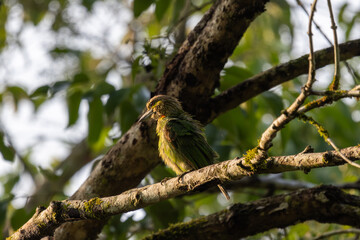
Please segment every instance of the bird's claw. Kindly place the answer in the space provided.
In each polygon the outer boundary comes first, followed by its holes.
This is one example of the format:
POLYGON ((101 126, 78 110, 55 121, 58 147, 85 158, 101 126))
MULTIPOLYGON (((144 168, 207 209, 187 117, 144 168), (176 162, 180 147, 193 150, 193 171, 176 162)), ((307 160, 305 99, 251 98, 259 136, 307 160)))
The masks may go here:
POLYGON ((183 173, 178 176, 178 183, 180 184, 184 184, 183 179, 183 177, 188 173, 192 171, 187 171, 183 173))
POLYGON ((172 178, 166 177, 160 181, 161 185, 164 185, 166 181, 167 181, 172 178))

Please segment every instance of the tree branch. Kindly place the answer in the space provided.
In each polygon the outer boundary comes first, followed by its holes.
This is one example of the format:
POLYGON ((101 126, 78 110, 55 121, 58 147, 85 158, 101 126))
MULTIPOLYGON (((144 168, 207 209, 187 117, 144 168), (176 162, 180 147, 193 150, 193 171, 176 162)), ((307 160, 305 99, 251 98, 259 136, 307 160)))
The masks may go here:
MULTIPOLYGON (((203 17, 192 32, 188 36, 178 53, 167 66, 164 74, 156 90, 156 94, 163 93, 179 97, 187 111, 195 114, 202 104, 208 101, 218 83, 220 71, 244 33, 256 16, 265 11, 265 4, 269 0, 246 0, 242 1, 232 0, 218 0, 203 17)), ((118 194, 123 191, 138 185, 143 178, 160 160, 157 149, 157 140, 154 129, 154 123, 147 122, 142 125, 135 124, 102 159, 86 181, 70 199, 87 199, 118 194)), ((56 239, 69 239, 76 233, 83 237, 77 239, 91 239, 96 238, 96 231, 100 232, 105 221, 83 221, 79 223, 67 223, 57 230, 55 235, 56 239)))
POLYGON ((257 149, 257 156, 251 160, 251 164, 256 164, 261 162, 261 160, 267 156, 268 151, 272 145, 272 141, 276 136, 279 131, 288 123, 292 120, 297 116, 298 109, 302 106, 306 99, 310 94, 312 86, 315 81, 315 76, 316 72, 315 67, 315 62, 313 46, 312 22, 316 8, 317 0, 314 0, 311 9, 308 26, 309 46, 310 51, 308 60, 309 60, 308 80, 305 85, 301 88, 301 92, 291 105, 283 111, 283 113, 274 120, 270 125, 263 133, 259 141, 257 149))
POLYGON ((207 103, 209 98, 213 95, 215 89, 219 84, 220 72, 240 40, 252 21, 265 10, 265 5, 269 0, 245 0, 241 1, 231 0, 223 0, 221 1, 216 1, 210 9, 189 35, 177 54, 167 66, 163 75, 155 91, 154 95, 161 94, 165 94, 174 96, 180 99, 185 110, 198 118, 203 114, 199 111, 207 103))
MULTIPOLYGON (((245 1, 229 0, 216 2, 191 33, 175 57, 168 65, 155 93, 163 93, 175 96, 179 96, 186 110, 193 114, 204 123, 209 121, 216 117, 214 114, 205 114, 211 105, 208 105, 209 99, 218 83, 220 71, 245 31, 254 18, 264 11, 264 6, 267 0, 249 0, 245 1)), ((135 124, 103 158, 92 172, 90 177, 70 199, 89 199, 93 197, 99 197, 115 195, 137 185, 141 180, 160 160, 158 156, 154 126, 152 122, 147 122, 142 125, 135 124)), ((74 236, 75 232, 83 237, 77 239, 90 239, 95 238, 105 222, 92 220, 65 224, 57 230, 55 235, 56 239, 68 239, 74 236)), ((244 87, 245 92, 255 92, 252 96, 262 93, 250 85, 244 87)), ((353 45, 349 47, 351 51, 342 50, 352 56, 360 48, 353 45)), ((238 105, 228 108, 225 104, 222 108, 231 109, 238 105)), ((282 77, 286 78, 287 74, 283 72, 282 77)), ((278 84, 285 81, 278 80, 278 84)), ((347 56, 344 52, 341 57, 347 56)), ((321 57, 316 56, 319 62, 321 57)), ((330 62, 326 61, 324 65, 330 62)))
POLYGON ((250 203, 240 204, 235 204, 229 209, 204 217, 193 220, 189 222, 176 224, 164 230, 162 230, 144 239, 187 239, 191 240, 206 239, 237 239, 245 237, 269 230, 273 228, 282 228, 309 220, 315 220, 322 223, 334 223, 359 227, 360 209, 360 197, 348 194, 335 187, 329 186, 321 186, 316 188, 301 190, 287 194, 261 199, 250 203))
MULTIPOLYGON (((305 55, 299 58, 277 66, 256 75, 223 92, 217 96, 211 99, 207 106, 208 112, 202 117, 203 121, 209 123, 221 114, 226 112, 234 108, 240 104, 278 85, 304 74, 308 72, 308 59, 309 55, 305 55)), ((349 41, 339 45, 339 49, 341 53, 340 59, 341 61, 349 59, 356 56, 360 56, 360 39, 349 41)), ((316 61, 316 68, 318 69, 333 63, 334 55, 332 47, 317 51, 314 53, 316 61)), ((205 109, 201 111, 206 111, 205 109)))
MULTIPOLYGON (((120 193, 126 190, 137 186, 147 173, 161 161, 157 149, 157 140, 154 128, 156 123, 150 121, 134 124, 131 128, 109 151, 101 160, 94 169, 88 178, 70 199, 89 199, 95 197, 101 197, 115 195, 120 193)), ((89 220, 84 221, 64 224, 60 228, 55 231, 55 239, 71 239, 75 232, 83 237, 77 239, 94 239, 107 221, 89 220)))
MULTIPOLYGON (((302 153, 295 155, 287 156, 271 157, 266 160, 263 167, 255 172, 249 172, 240 166, 244 158, 231 160, 219 163, 194 171, 188 173, 181 177, 177 177, 158 183, 139 188, 132 189, 115 196, 100 198, 93 198, 89 200, 75 200, 71 199, 60 202, 52 202, 47 209, 39 208, 34 216, 9 239, 30 239, 30 237, 42 237, 51 234, 53 230, 65 222, 86 219, 90 219, 101 220, 113 215, 127 212, 148 206, 155 203, 187 193, 194 190, 202 190, 219 183, 238 180, 248 175, 266 173, 276 173, 288 171, 303 170, 308 172, 311 168, 316 168, 341 165, 345 163, 335 150, 331 152, 313 153, 302 153)), ((341 149, 341 153, 353 160, 360 160, 360 146, 341 149)))

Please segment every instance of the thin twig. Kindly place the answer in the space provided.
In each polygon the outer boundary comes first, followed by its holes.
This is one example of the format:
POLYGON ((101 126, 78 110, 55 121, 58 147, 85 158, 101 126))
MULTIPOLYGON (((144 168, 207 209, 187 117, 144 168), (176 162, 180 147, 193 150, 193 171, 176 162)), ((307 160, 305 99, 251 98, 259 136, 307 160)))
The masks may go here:
POLYGON ((355 167, 360 168, 360 165, 356 163, 355 163, 342 154, 339 149, 332 140, 329 136, 329 134, 327 130, 320 124, 317 122, 312 118, 303 114, 299 114, 297 117, 301 120, 305 122, 310 124, 316 128, 319 134, 328 144, 334 148, 334 149, 339 155, 342 159, 351 165, 355 167))
POLYGON ((327 0, 330 15, 331 23, 331 29, 333 30, 334 46, 334 66, 335 64, 334 70, 334 74, 333 81, 330 86, 330 90, 336 90, 339 88, 340 74, 339 68, 340 60, 339 62, 340 57, 339 48, 338 44, 337 31, 336 32, 337 27, 335 22, 332 9, 331 0, 327 0))
MULTIPOLYGON (((355 81, 356 82, 360 82, 360 78, 359 76, 350 64, 345 60, 343 62, 345 65, 349 73, 353 78, 355 81)), ((320 26, 319 26, 315 20, 313 22, 315 26, 320 33, 326 40, 330 45, 333 45, 331 41, 323 31, 320 26)), ((306 9, 302 2, 300 0, 296 0, 297 4, 301 7, 307 16, 309 16, 309 14, 306 9)))
POLYGON ((257 155, 252 159, 247 159, 253 164, 257 164, 263 159, 267 156, 267 151, 272 145, 272 141, 275 137, 278 131, 282 128, 289 122, 296 117, 298 110, 305 101, 308 96, 310 95, 312 86, 315 80, 315 73, 316 73, 314 52, 312 35, 312 24, 314 15, 316 8, 317 0, 314 0, 313 4, 312 4, 308 27, 309 45, 310 50, 308 59, 309 61, 308 79, 302 90, 300 94, 294 102, 276 119, 273 122, 264 132, 262 135, 257 148, 257 155))
MULTIPOLYGON (((323 31, 320 26, 314 19, 313 22, 315 26, 320 33, 327 41, 330 45, 333 45, 331 41, 323 31)), ((309 17, 309 14, 307 10, 303 4, 300 0, 296 0, 297 4, 301 7, 307 16, 309 17)))
POLYGON ((299 108, 298 113, 304 113, 309 111, 315 108, 323 107, 324 106, 330 104, 343 98, 353 98, 351 97, 359 98, 360 96, 360 85, 356 85, 353 89, 346 91, 347 90, 327 91, 323 92, 315 91, 311 91, 311 95, 313 95, 324 96, 311 102, 310 102, 303 106, 299 108))
POLYGON ((331 139, 332 138, 327 138, 327 141, 334 149, 341 157, 341 158, 349 164, 355 167, 360 168, 360 165, 354 162, 349 159, 344 155, 341 153, 339 149, 331 139))
POLYGON ((309 57, 309 65, 308 80, 305 86, 305 91, 307 87, 307 90, 310 91, 312 85, 315 80, 315 62, 313 45, 312 32, 312 25, 314 14, 316 10, 316 8, 317 0, 314 0, 313 5, 312 3, 311 9, 308 26, 309 46, 310 50, 309 57))

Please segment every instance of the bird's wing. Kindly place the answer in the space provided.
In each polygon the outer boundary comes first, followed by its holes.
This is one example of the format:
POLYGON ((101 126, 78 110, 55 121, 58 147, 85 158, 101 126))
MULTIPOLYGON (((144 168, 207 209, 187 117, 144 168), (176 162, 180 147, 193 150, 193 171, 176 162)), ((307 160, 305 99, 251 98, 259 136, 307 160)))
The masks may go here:
POLYGON ((185 120, 177 119, 172 119, 166 124, 165 133, 165 137, 169 143, 171 143, 178 153, 180 155, 191 165, 196 169, 204 167, 213 163, 214 159, 217 158, 217 153, 210 147, 202 133, 202 130, 190 122, 185 120))

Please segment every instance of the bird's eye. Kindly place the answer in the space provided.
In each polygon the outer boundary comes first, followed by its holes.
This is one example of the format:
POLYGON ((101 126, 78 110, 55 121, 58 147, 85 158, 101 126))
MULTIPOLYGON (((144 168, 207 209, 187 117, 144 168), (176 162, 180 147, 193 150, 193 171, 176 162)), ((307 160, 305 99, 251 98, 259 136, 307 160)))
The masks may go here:
POLYGON ((160 107, 161 109, 161 102, 159 101, 155 103, 151 108, 155 111, 159 109, 160 107))

